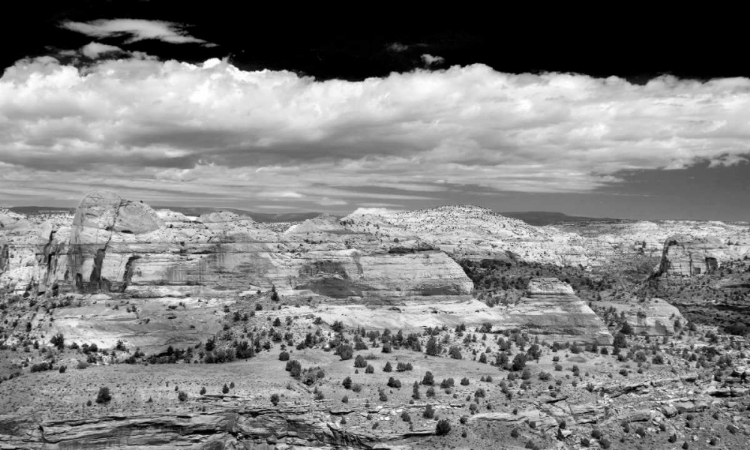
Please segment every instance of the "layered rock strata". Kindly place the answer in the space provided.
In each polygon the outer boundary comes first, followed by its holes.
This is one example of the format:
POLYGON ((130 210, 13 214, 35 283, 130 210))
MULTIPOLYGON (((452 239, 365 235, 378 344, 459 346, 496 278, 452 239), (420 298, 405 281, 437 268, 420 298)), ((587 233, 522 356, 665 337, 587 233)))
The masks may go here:
POLYGON ((750 254, 750 237, 740 233, 732 240, 731 238, 726 241, 715 237, 697 237, 689 235, 677 235, 671 236, 665 240, 659 271, 662 274, 689 277, 713 272, 728 260, 740 259, 750 254))
MULTIPOLYGON (((215 290, 242 291, 252 288, 275 289, 290 295, 319 295, 343 301, 385 303, 426 296, 439 298, 471 294, 473 286, 458 264, 441 251, 393 253, 371 234, 349 232, 329 217, 311 219, 282 234, 258 226, 251 218, 225 212, 192 217, 169 211, 157 212, 146 204, 123 199, 110 191, 88 194, 80 203, 70 226, 53 229, 49 227, 26 247, 37 246, 33 261, 15 261, 3 256, 5 284, 17 293, 32 291, 124 292, 139 295, 166 286, 195 291, 209 285, 215 290)), ((11 251, 5 243, 2 254, 11 251)))
POLYGON ((462 324, 468 327, 478 327, 485 323, 491 323, 493 331, 522 330, 549 342, 576 342, 608 345, 612 343, 612 337, 604 323, 584 301, 575 295, 571 286, 554 278, 535 278, 530 281, 528 291, 517 303, 490 307, 484 303, 473 299, 463 302, 446 302, 437 304, 420 302, 411 303, 396 310, 368 308, 364 306, 323 306, 315 313, 331 324, 336 319, 351 327, 368 327, 413 330, 420 330, 426 327, 456 326, 462 324))
POLYGON ((249 407, 249 408, 202 413, 123 415, 104 415, 88 419, 49 421, 38 423, 18 417, 0 416, 0 447, 11 449, 51 449, 89 448, 172 449, 176 448, 195 449, 251 448, 255 449, 292 448, 341 448, 370 449, 385 441, 398 441, 408 438, 409 434, 370 434, 365 432, 357 433, 343 429, 333 422, 323 421, 310 413, 310 408, 281 407, 277 408, 249 407))
POLYGON ((604 323, 594 311, 581 299, 576 296, 571 286, 555 278, 534 278, 530 280, 527 292, 516 304, 509 308, 507 327, 518 327, 549 341, 558 341, 562 340, 586 342, 609 345, 612 341, 612 337, 604 323))
POLYGON ((659 298, 653 298, 643 302, 629 303, 607 302, 597 302, 597 306, 605 309, 610 308, 614 309, 618 315, 621 315, 633 329, 633 333, 637 335, 666 336, 673 335, 677 331, 675 324, 685 325, 687 321, 682 315, 678 308, 659 298))

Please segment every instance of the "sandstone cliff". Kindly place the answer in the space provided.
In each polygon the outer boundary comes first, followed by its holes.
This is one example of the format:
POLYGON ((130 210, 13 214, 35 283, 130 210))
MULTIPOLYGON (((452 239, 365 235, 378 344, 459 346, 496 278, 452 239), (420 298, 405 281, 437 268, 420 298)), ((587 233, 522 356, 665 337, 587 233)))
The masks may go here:
POLYGON ((557 341, 564 340, 586 342, 592 342, 609 345, 612 341, 612 337, 603 322, 586 303, 575 295, 571 286, 554 278, 535 278, 530 281, 526 294, 514 305, 508 311, 509 319, 506 326, 522 328, 549 341, 557 341))
POLYGON ((2 255, 23 253, 25 258, 2 256, 3 284, 17 292, 126 292, 138 295, 159 294, 159 287, 165 285, 185 291, 196 291, 207 285, 215 290, 240 291, 258 287, 268 289, 274 286, 281 292, 291 295, 319 295, 345 301, 350 298, 373 302, 406 301, 413 297, 467 295, 472 292, 472 283, 453 260, 440 251, 393 253, 371 234, 348 232, 331 217, 311 219, 282 234, 258 226, 252 219, 225 212, 208 214, 195 218, 172 212, 157 212, 148 205, 123 199, 111 192, 96 192, 88 195, 81 201, 70 226, 55 228, 49 225, 32 232, 32 227, 19 219, 3 234, 16 236, 15 241, 2 244, 2 255))
POLYGON ((735 237, 728 237, 726 241, 719 238, 710 236, 698 237, 690 235, 678 235, 670 236, 664 243, 662 257, 658 273, 669 275, 686 276, 694 276, 712 272, 718 269, 720 265, 730 260, 742 258, 750 254, 750 236, 738 233, 735 237))

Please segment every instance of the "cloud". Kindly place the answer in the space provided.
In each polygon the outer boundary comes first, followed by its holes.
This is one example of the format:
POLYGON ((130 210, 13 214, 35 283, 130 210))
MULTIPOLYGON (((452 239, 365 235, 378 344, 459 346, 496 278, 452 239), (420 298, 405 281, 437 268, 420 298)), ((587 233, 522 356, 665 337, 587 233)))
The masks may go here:
POLYGON ((389 51, 398 52, 403 52, 409 49, 409 47, 410 46, 396 42, 388 45, 387 48, 389 51))
POLYGON ((97 59, 100 55, 108 53, 125 53, 121 48, 96 42, 92 42, 80 48, 81 53, 85 56, 91 59, 97 59))
POLYGON ((430 55, 431 54, 425 54, 421 55, 421 57, 424 62, 426 66, 430 66, 434 65, 441 64, 445 61, 443 57, 430 55))
POLYGON ((209 46, 216 45, 191 36, 182 29, 180 25, 171 22, 134 19, 119 19, 107 20, 103 19, 86 23, 69 21, 61 24, 62 28, 99 38, 128 35, 131 37, 124 42, 128 44, 143 40, 158 40, 174 44, 197 43, 209 46))
POLYGON ((52 57, 22 60, 6 70, 0 81, 0 201, 17 195, 42 198, 67 198, 98 187, 108 187, 130 197, 163 204, 176 201, 245 202, 257 198, 300 207, 422 202, 449 197, 454 192, 586 193, 623 182, 622 170, 682 169, 706 160, 713 166, 741 164, 750 152, 750 80, 743 77, 701 82, 665 76, 637 86, 617 77, 598 79, 576 74, 505 74, 480 64, 436 70, 419 70, 356 82, 337 80, 320 81, 285 71, 244 71, 223 60, 214 59, 198 64, 142 58, 100 59, 83 68, 62 64, 52 57))

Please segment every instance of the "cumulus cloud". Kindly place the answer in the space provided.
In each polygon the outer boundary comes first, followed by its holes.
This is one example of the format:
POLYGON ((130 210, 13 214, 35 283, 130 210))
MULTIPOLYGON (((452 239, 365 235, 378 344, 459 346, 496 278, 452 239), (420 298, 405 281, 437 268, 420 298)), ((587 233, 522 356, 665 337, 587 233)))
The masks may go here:
POLYGON ((120 19, 106 20, 105 19, 89 22, 76 22, 70 21, 62 23, 61 27, 97 38, 127 35, 131 36, 124 43, 131 43, 143 40, 158 40, 174 44, 195 43, 207 45, 215 45, 191 36, 177 24, 163 21, 154 21, 138 19, 120 19))
POLYGON ((243 71, 223 59, 196 64, 140 58, 98 61, 82 69, 46 57, 18 62, 0 77, 0 165, 0 199, 16 199, 20 196, 61 198, 97 187, 113 189, 133 198, 159 203, 189 198, 214 202, 257 198, 295 205, 399 205, 405 202, 435 199, 456 188, 486 192, 589 192, 621 182, 621 170, 681 169, 706 160, 713 166, 739 164, 750 152, 750 80, 741 77, 700 82, 664 76, 638 86, 616 77, 601 79, 571 74, 505 74, 480 64, 437 70, 419 70, 356 82, 337 80, 320 81, 285 71, 243 71))
POLYGON ((96 42, 92 42, 80 48, 81 53, 85 56, 91 59, 97 59, 100 55, 110 53, 123 53, 123 51, 120 47, 114 46, 109 45, 96 42))
POLYGON ((421 57, 424 62, 426 66, 430 66, 438 64, 442 64, 445 61, 443 57, 430 55, 431 54, 425 54, 421 55, 421 57))

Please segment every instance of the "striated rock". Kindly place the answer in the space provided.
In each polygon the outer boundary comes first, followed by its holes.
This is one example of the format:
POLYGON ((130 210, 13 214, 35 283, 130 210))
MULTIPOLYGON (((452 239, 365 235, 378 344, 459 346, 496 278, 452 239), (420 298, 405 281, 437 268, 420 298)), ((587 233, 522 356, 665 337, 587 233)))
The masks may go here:
POLYGON ((634 334, 639 335, 645 334, 652 336, 669 336, 675 334, 675 322, 679 320, 682 325, 686 324, 687 322, 678 309, 664 300, 657 298, 653 298, 643 302, 635 303, 603 302, 598 302, 597 306, 606 309, 612 308, 616 311, 618 315, 622 315, 628 323, 633 328, 634 334))
POLYGON ((468 327, 479 327, 488 322, 495 331, 520 329, 549 342, 576 342, 610 345, 613 339, 601 319, 590 309, 586 303, 574 295, 571 286, 554 278, 537 278, 530 281, 528 294, 513 305, 489 307, 486 303, 468 298, 463 301, 443 296, 440 302, 428 302, 413 300, 394 311, 386 308, 373 309, 363 305, 327 305, 318 309, 317 313, 327 324, 339 319, 348 327, 368 327, 410 330, 420 330, 426 327, 456 326, 462 324, 468 327))
POLYGON ((489 421, 504 422, 510 424, 519 424, 523 423, 534 422, 535 428, 543 432, 546 432, 557 427, 558 423, 554 418, 536 409, 518 411, 518 414, 513 414, 501 412, 478 413, 469 417, 469 422, 484 421, 489 421))
POLYGON ((376 436, 368 433, 342 429, 334 424, 319 421, 311 417, 306 408, 280 408, 276 409, 255 407, 237 410, 226 410, 210 413, 189 413, 130 415, 106 415, 88 419, 48 421, 36 424, 33 420, 16 417, 0 417, 0 447, 5 448, 45 449, 90 448, 150 448, 163 449, 180 448, 195 449, 220 448, 264 448, 264 443, 280 446, 284 445, 364 449, 377 448, 392 448, 386 442, 398 442, 413 436, 424 436, 434 434, 434 430, 420 430, 406 434, 390 433, 380 433, 376 436))
MULTIPOLYGON (((458 264, 438 250, 414 254, 392 254, 379 245, 379 241, 369 234, 348 232, 331 216, 312 219, 301 224, 289 233, 281 234, 259 227, 252 219, 229 212, 215 212, 195 218, 168 211, 155 211, 146 204, 122 199, 115 193, 104 191, 89 194, 80 203, 70 226, 47 233, 29 245, 38 257, 19 264, 7 256, 11 251, 6 243, 0 247, 3 267, 14 266, 4 283, 21 292, 34 288, 42 294, 53 287, 61 292, 126 292, 134 297, 163 296, 165 286, 182 293, 202 291, 205 287, 220 291, 247 291, 250 287, 268 289, 274 286, 282 293, 289 295, 317 295, 344 301, 348 299, 376 303, 407 300, 411 297, 464 296, 471 293, 473 286, 458 264), (326 235, 316 244, 306 237, 312 231, 326 235)), ((14 226, 19 229, 20 218, 14 226)))
POLYGON ((715 271, 723 263, 732 259, 740 259, 746 255, 750 254, 750 237, 739 235, 735 238, 735 242, 729 241, 734 245, 729 245, 720 238, 711 236, 674 235, 667 238, 664 244, 662 257, 658 273, 669 275, 684 276, 693 276, 715 271))
POLYGON ((586 303, 575 295, 571 286, 554 278, 534 278, 529 281, 529 286, 525 296, 514 305, 508 308, 509 323, 503 324, 507 327, 515 327, 527 330, 528 332, 553 341, 562 340, 588 342, 607 345, 612 344, 612 337, 604 323, 589 307, 586 303))
POLYGON ((673 405, 678 411, 680 413, 685 413, 700 412, 708 409, 709 405, 705 401, 697 400, 695 401, 684 401, 674 402, 673 405))

